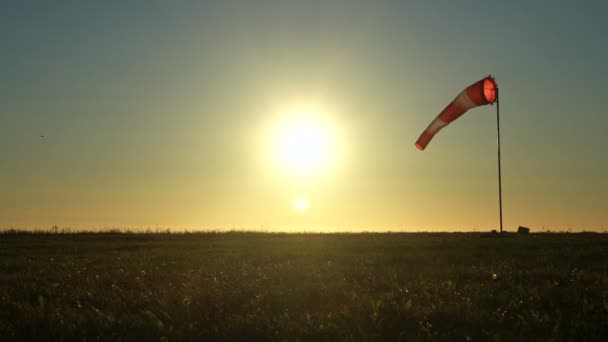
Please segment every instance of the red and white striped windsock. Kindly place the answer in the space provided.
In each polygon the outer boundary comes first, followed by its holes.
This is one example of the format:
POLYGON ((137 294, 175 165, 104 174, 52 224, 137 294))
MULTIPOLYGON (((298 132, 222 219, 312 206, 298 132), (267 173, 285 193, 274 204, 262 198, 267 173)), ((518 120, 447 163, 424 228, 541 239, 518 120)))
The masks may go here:
POLYGON ((470 109, 479 106, 494 103, 497 99, 498 93, 497 84, 492 76, 489 76, 471 85, 461 92, 430 124, 417 140, 415 146, 420 150, 424 150, 430 141, 436 133, 470 109))

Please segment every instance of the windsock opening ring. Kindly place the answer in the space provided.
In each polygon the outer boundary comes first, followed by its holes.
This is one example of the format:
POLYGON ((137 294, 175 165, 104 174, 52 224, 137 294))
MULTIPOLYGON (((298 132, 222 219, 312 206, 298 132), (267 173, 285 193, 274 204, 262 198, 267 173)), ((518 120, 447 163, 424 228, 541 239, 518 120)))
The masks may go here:
POLYGON ((489 104, 493 104, 497 99, 497 92, 498 88, 496 83, 493 77, 491 76, 487 76, 483 81, 483 91, 484 97, 489 104))

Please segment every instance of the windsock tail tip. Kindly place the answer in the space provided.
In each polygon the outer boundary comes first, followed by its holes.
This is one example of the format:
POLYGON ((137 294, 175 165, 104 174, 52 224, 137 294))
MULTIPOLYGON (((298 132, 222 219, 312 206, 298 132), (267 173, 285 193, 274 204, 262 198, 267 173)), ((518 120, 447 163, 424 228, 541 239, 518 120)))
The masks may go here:
POLYGON ((416 148, 420 150, 424 150, 433 137, 433 134, 425 130, 420 136, 417 140, 415 144, 416 148))

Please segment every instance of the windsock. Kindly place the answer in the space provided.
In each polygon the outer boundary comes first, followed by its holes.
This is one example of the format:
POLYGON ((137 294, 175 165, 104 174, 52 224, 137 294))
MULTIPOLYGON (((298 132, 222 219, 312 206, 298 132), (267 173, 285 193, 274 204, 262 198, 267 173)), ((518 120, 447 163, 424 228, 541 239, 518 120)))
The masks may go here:
POLYGON ((498 92, 497 84, 492 76, 488 76, 466 88, 444 109, 438 115, 429 125, 416 141, 415 146, 420 150, 424 150, 430 141, 436 133, 470 109, 475 107, 494 103, 497 100, 498 92))

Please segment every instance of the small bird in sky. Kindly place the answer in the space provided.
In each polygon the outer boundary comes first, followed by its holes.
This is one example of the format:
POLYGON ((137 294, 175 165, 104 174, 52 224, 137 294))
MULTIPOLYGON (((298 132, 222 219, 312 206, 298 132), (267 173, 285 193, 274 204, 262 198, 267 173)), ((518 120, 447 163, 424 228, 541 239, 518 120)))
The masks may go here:
POLYGON ((44 135, 40 135, 40 138, 45 138, 45 136, 44 135))

